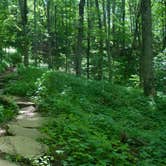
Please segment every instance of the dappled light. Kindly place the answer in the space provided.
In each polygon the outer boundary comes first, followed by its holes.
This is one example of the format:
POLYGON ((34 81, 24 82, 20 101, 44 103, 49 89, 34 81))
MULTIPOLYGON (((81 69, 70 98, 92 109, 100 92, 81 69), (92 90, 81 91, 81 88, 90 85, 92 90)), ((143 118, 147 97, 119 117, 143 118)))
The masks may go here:
POLYGON ((166 4, 165 0, 0 0, 0 7, 0 166, 165 166, 166 132, 166 4))

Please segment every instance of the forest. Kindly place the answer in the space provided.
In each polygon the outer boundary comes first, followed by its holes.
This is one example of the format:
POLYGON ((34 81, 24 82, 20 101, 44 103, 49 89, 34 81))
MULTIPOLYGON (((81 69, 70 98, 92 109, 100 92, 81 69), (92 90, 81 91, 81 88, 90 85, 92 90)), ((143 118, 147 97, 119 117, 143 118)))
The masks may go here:
POLYGON ((0 0, 0 7, 0 166, 126 166, 166 166, 166 161, 166 63, 166 0, 161 0, 0 0))

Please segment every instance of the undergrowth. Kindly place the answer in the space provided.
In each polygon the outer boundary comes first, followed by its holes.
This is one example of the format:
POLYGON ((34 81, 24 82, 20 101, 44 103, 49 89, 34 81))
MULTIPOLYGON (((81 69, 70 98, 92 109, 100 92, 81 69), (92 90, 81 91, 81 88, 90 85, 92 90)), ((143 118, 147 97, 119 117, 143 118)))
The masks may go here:
POLYGON ((29 69, 20 71, 18 75, 20 79, 13 84, 8 85, 8 92, 19 84, 24 85, 30 77, 33 83, 26 89, 26 93, 21 92, 24 88, 24 86, 19 87, 16 91, 17 93, 26 94, 31 94, 35 99, 42 114, 50 116, 50 122, 42 127, 42 131, 48 136, 41 141, 47 144, 50 148, 49 154, 54 158, 53 165, 82 165, 86 166, 97 165, 104 166, 108 165, 123 166, 137 165, 144 166, 164 166, 166 163, 164 156, 165 156, 165 119, 165 114, 166 98, 163 96, 158 96, 153 99, 147 98, 143 96, 139 89, 135 89, 111 84, 107 82, 102 82, 90 80, 89 81, 82 78, 77 78, 73 76, 58 72, 46 72, 40 71, 36 72, 37 69, 29 69))
POLYGON ((18 108, 16 104, 8 97, 4 96, 0 96, 0 124, 12 119, 14 115, 15 116, 17 114, 18 110, 18 108))
POLYGON ((35 81, 36 83, 37 78, 41 77, 44 71, 45 70, 29 67, 31 68, 20 67, 19 69, 18 67, 17 73, 14 73, 10 75, 5 79, 10 80, 6 87, 5 88, 5 93, 7 93, 20 96, 31 96, 33 95, 35 90, 36 90, 35 81))

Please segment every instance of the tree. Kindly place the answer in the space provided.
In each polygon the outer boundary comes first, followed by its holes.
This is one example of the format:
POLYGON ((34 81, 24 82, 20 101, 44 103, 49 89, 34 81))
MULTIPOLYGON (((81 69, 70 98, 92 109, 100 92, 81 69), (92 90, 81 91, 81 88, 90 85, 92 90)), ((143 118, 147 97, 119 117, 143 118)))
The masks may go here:
POLYGON ((101 80, 103 79, 103 37, 102 33, 103 35, 103 29, 102 31, 103 26, 102 25, 101 14, 100 10, 99 1, 97 0, 95 0, 96 9, 97 13, 98 24, 99 34, 100 32, 99 37, 99 55, 97 59, 98 59, 97 62, 98 62, 97 65, 97 70, 98 78, 96 79, 101 80))
POLYGON ((143 68, 142 66, 143 72, 143 80, 144 94, 148 96, 153 95, 154 95, 154 84, 153 67, 153 62, 152 64, 153 59, 152 46, 152 24, 151 7, 151 0, 142 0, 141 5, 142 13, 142 62, 143 68))
POLYGON ((33 35, 34 39, 33 43, 34 47, 34 52, 33 50, 34 54, 35 64, 37 66, 38 61, 37 63, 38 59, 37 61, 37 0, 34 0, 34 37, 33 35))
POLYGON ((77 76, 81 76, 81 65, 82 53, 82 49, 83 33, 83 28, 84 16, 84 12, 85 0, 80 0, 79 7, 79 15, 78 28, 77 43, 76 48, 77 46, 76 50, 75 61, 76 74, 77 76))
POLYGON ((29 65, 29 49, 28 47, 29 43, 28 38, 28 34, 27 36, 28 31, 27 27, 28 19, 27 15, 28 13, 27 0, 19 0, 20 11, 21 15, 22 31, 22 53, 24 57, 24 65, 27 66, 29 65))

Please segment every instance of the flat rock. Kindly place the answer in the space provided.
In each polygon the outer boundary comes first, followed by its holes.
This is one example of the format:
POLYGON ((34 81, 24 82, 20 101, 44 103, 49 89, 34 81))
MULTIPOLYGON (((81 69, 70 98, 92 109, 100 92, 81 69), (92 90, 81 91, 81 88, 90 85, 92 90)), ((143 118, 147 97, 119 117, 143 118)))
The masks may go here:
POLYGON ((33 106, 28 106, 23 108, 21 109, 20 109, 19 113, 33 112, 37 111, 35 110, 37 109, 33 106))
POLYGON ((6 129, 2 128, 0 128, 0 137, 5 136, 7 132, 6 133, 6 129))
POLYGON ((17 119, 17 121, 10 122, 9 125, 18 125, 25 128, 38 128, 42 126, 42 124, 48 121, 48 118, 47 117, 43 117, 35 115, 37 116, 35 117, 31 117, 33 118, 29 117, 25 118, 25 117, 21 119, 17 119))
POLYGON ((32 106, 27 106, 29 107, 25 107, 21 109, 20 108, 19 114, 16 119, 23 119, 35 117, 39 114, 36 112, 36 108, 32 106))
POLYGON ((33 139, 27 137, 21 136, 7 136, 5 137, 1 137, 0 140, 0 151, 6 153, 13 155, 25 156, 23 157, 27 158, 30 158, 40 156, 46 152, 48 148, 43 144, 40 143, 33 139))
POLYGON ((38 138, 42 138, 42 134, 36 129, 32 128, 24 128, 18 125, 8 125, 8 133, 12 134, 10 135, 22 136, 34 139, 35 140, 38 138))
POLYGON ((23 108, 21 107, 31 106, 35 106, 35 103, 34 103, 27 101, 16 101, 16 103, 19 107, 23 108))
POLYGON ((5 160, 0 159, 0 166, 19 166, 15 164, 5 160))

